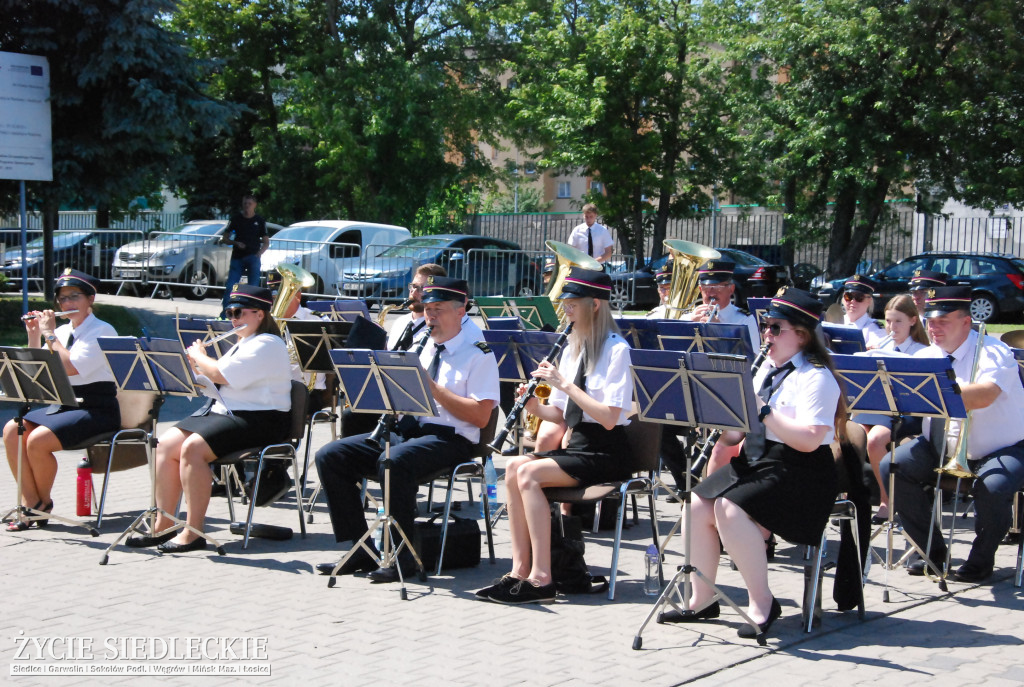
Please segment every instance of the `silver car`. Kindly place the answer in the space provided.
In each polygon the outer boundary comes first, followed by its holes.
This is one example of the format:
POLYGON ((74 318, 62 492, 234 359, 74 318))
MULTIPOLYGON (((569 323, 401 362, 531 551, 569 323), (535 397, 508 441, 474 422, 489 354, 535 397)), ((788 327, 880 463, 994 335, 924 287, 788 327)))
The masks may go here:
MULTIPOLYGON (((112 278, 124 281, 175 285, 175 291, 192 300, 200 300, 213 294, 211 287, 223 286, 229 269, 232 247, 219 243, 228 220, 194 220, 166 232, 152 232, 147 239, 122 246, 115 255, 112 266, 112 278)), ((282 227, 267 222, 268 233, 273 233, 282 227)))

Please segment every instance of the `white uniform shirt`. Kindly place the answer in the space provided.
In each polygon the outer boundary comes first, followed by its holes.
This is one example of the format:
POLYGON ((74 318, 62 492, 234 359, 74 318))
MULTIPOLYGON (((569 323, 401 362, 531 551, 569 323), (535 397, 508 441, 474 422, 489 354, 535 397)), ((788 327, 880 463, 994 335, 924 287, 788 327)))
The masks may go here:
MULTIPOLYGON (((614 242, 609 231, 602 225, 596 222, 589 227, 593 248, 592 257, 597 258, 603 256, 607 248, 614 247, 614 242)), ((587 254, 588 244, 588 227, 585 222, 574 228, 571 233, 567 242, 569 245, 587 254)))
POLYGON ((68 349, 71 363, 79 374, 69 376, 70 383, 74 386, 79 386, 97 382, 114 382, 115 378, 96 340, 100 337, 114 337, 118 336, 113 326, 90 313, 76 329, 70 322, 59 326, 53 332, 60 343, 68 349), (70 348, 66 345, 72 332, 75 340, 70 348))
POLYGON ((925 344, 915 341, 912 337, 908 336, 901 344, 897 345, 893 339, 891 339, 877 350, 888 351, 893 351, 910 355, 915 355, 917 352, 929 347, 925 344))
MULTIPOLYGON (((291 404, 291 360, 286 345, 281 337, 266 333, 243 338, 217 361, 217 367, 228 383, 220 387, 219 392, 225 403, 232 411, 263 410, 289 411, 291 404)), ((214 412, 225 414, 227 409, 219 401, 210 409, 214 412)))
MULTIPOLYGON (((484 341, 484 336, 480 327, 466 314, 461 321, 462 332, 467 335, 471 343, 480 341, 484 341)), ((424 327, 416 332, 414 336, 412 348, 415 348, 417 342, 423 338, 426 334, 426 328, 424 327)), ((404 329, 404 325, 395 337, 396 342, 401 333, 404 329)), ((391 340, 389 335, 389 349, 391 346, 391 340)))
MULTIPOLYGON (((973 410, 968 439, 968 457, 978 459, 1024 439, 1024 424, 1021 420, 1021 410, 1024 406, 1024 392, 1012 352, 1007 346, 994 337, 986 336, 974 382, 994 382, 1002 391, 988 407, 973 410)), ((979 334, 972 330, 963 344, 954 353, 953 368, 958 384, 969 384, 979 334)), ((943 358, 948 355, 936 345, 931 345, 917 353, 916 357, 943 358)), ((961 420, 952 420, 947 434, 948 448, 953 446, 962 424, 961 420)), ((929 427, 925 426, 923 433, 927 436, 929 427)))
MULTIPOLYGON (((726 307, 719 310, 718 317, 718 321, 723 324, 746 325, 749 333, 752 350, 755 355, 760 347, 760 336, 756 318, 752 315, 741 310, 730 302, 726 307)), ((679 319, 686 321, 694 321, 695 316, 694 313, 687 313, 679 319)))
MULTIPOLYGON (((834 425, 836 409, 839 401, 840 388, 830 371, 824 367, 817 367, 809 362, 803 352, 799 352, 790 359, 795 368, 787 373, 779 373, 772 385, 777 388, 768 400, 773 411, 807 426, 826 426, 830 428, 820 443, 824 445, 831 443, 834 437, 834 425), (783 377, 782 381, 778 382, 778 377, 783 377)), ((770 359, 766 359, 753 380, 754 394, 760 389, 763 379, 774 367, 770 359)), ((771 430, 766 428, 766 439, 782 442, 771 430)))
POLYGON ((668 306, 667 304, 660 304, 649 312, 646 316, 646 319, 666 319, 668 306))
POLYGON ((417 340, 422 337, 425 330, 425 319, 422 314, 416 314, 410 311, 394 321, 389 332, 386 345, 388 350, 395 350, 398 343, 408 324, 412 321, 414 330, 413 337, 413 341, 417 340))
MULTIPOLYGON (((443 344, 445 348, 441 353, 437 384, 459 396, 479 401, 490 400, 493 408, 500 400, 498 364, 493 353, 486 353, 476 345, 470 331, 464 330, 443 344)), ((457 433, 475 444, 480 439, 480 428, 457 418, 437 403, 438 417, 418 417, 419 424, 436 424, 453 427, 457 433)), ((436 345, 432 341, 427 343, 420 355, 420 363, 428 372, 436 350, 436 345)))
POLYGON ((886 333, 870 315, 870 313, 866 313, 854 322, 849 321, 848 315, 844 315, 844 323, 858 328, 862 331, 864 338, 866 347, 873 347, 878 345, 887 335, 886 333))
MULTIPOLYGON (((609 335, 597 364, 593 368, 593 372, 586 376, 586 393, 600 403, 610 407, 617 407, 622 410, 616 424, 621 425, 629 425, 628 417, 632 411, 633 403, 633 381, 630 369, 629 345, 620 335, 615 333, 609 335)), ((559 360, 558 369, 561 375, 570 381, 575 379, 582 360, 582 354, 571 359, 565 354, 559 360)), ((564 412, 568 398, 565 392, 553 388, 548 402, 564 412)), ((582 421, 595 422, 593 418, 584 412, 582 421)))

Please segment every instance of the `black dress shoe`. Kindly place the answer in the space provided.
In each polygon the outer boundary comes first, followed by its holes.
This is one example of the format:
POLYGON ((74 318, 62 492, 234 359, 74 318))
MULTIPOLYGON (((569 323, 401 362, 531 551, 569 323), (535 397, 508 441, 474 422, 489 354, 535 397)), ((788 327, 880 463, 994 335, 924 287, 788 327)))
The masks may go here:
POLYGON ((750 624, 746 623, 738 629, 738 636, 741 638, 756 638, 758 634, 765 634, 774 622, 774 621, 781 617, 782 611, 781 607, 776 598, 773 598, 769 614, 765 622, 758 624, 759 632, 755 633, 750 624))
POLYGON ((520 581, 520 580, 507 573, 500 578, 496 580, 489 586, 475 592, 476 597, 483 600, 489 600, 491 594, 500 589, 510 587, 520 581))
POLYGON ((133 548, 146 548, 160 545, 173 539, 177 535, 177 530, 157 536, 144 535, 140 536, 131 536, 124 542, 126 547, 133 548))
POLYGON ((373 583, 392 583, 400 581, 399 571, 396 565, 385 567, 380 567, 369 572, 367 576, 373 583))
POLYGON ((185 544, 181 544, 170 541, 161 544, 157 547, 159 552, 170 554, 184 553, 201 550, 207 548, 207 540, 201 536, 185 544))
POLYGON ((975 564, 968 561, 957 569, 953 575, 955 580, 967 583, 975 583, 985 581, 992 575, 993 567, 987 567, 975 564))
MULTIPOLYGON (((924 559, 919 559, 908 565, 907 570, 907 574, 911 576, 924 576, 926 573, 927 566, 924 559)), ((933 565, 936 570, 941 571, 943 568, 943 564, 938 562, 933 561, 933 565)))
POLYGON ((686 623, 703 621, 713 619, 717 619, 720 615, 720 603, 716 601, 698 611, 688 610, 673 610, 660 614, 657 621, 659 623, 686 623))
MULTIPOLYGON (((339 570, 336 575, 350 575, 359 572, 370 572, 376 570, 379 563, 364 551, 360 550, 355 553, 339 570)), ((315 566, 319 574, 324 575, 331 575, 338 562, 330 562, 328 563, 320 563, 315 566)))

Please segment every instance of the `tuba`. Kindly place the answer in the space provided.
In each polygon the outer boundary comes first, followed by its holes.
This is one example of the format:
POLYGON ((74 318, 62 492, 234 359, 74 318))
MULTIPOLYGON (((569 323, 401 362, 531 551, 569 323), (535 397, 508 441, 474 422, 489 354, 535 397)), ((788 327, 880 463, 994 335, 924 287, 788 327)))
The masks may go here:
MULTIPOLYGON (((281 276, 281 282, 276 296, 269 313, 278 323, 281 335, 287 342, 290 357, 294 365, 299 363, 297 352, 293 343, 286 335, 285 327, 280 323, 295 297, 301 293, 303 289, 311 287, 315 282, 313 275, 298 265, 281 262, 275 268, 281 276)), ((312 373, 307 384, 307 389, 312 390, 316 382, 316 374, 312 373)))
POLYGON ((666 319, 680 319, 681 315, 690 307, 699 296, 698 277, 698 269, 706 261, 721 258, 721 253, 704 245, 677 239, 667 239, 662 243, 672 257, 673 265, 669 299, 666 309, 666 319))
POLYGON ((555 254, 557 262, 557 268, 546 294, 552 302, 560 321, 564 324, 566 320, 559 297, 564 282, 573 266, 598 271, 604 270, 602 264, 588 254, 565 243, 552 240, 547 240, 544 245, 555 254))

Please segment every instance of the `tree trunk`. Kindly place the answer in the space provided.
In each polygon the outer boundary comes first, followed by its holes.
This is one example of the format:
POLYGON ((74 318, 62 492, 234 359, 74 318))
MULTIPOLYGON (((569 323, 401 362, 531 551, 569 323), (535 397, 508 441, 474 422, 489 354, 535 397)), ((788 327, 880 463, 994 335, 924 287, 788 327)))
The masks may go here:
POLYGON ((101 204, 97 206, 95 217, 95 227, 101 229, 107 229, 111 227, 110 215, 111 215, 109 206, 105 204, 101 204))

